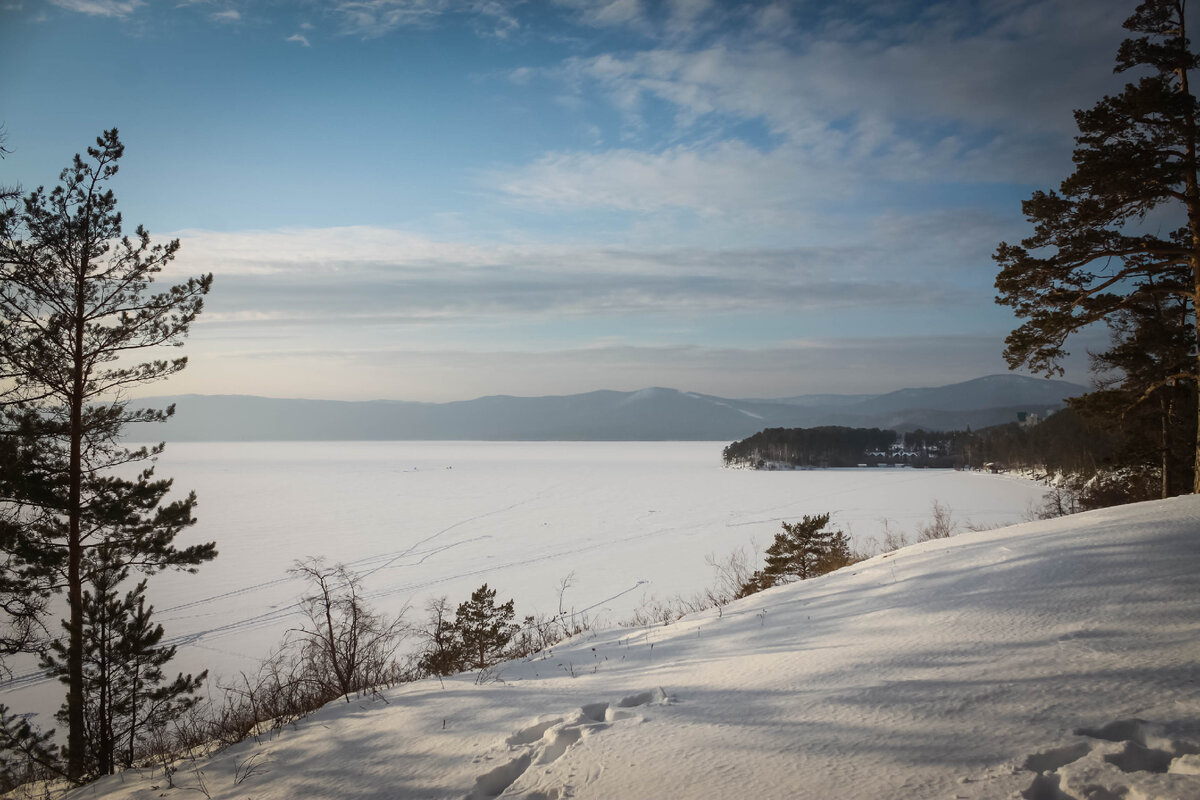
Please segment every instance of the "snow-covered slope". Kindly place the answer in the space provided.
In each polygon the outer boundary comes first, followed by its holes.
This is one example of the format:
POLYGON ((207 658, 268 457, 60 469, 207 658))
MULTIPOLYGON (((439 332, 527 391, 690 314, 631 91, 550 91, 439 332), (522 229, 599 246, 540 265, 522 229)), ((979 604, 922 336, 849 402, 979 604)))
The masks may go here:
POLYGON ((196 797, 198 788, 215 798, 504 798, 555 799, 750 798, 1159 798, 1200 798, 1200 499, 1189 496, 919 544, 815 580, 778 588, 665 627, 612 629, 587 634, 529 661, 504 664, 488 681, 471 676, 410 684, 370 698, 332 704, 294 728, 233 747, 210 761, 183 765, 169 790, 159 774, 117 776, 77 791, 73 797, 196 797))

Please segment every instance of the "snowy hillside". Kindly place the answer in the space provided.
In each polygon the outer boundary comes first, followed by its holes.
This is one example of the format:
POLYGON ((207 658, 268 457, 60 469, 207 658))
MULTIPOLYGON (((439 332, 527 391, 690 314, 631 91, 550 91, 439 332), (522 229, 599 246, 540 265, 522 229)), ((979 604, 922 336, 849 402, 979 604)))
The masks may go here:
POLYGON ((473 675, 409 684, 375 697, 334 704, 291 729, 233 747, 208 762, 184 763, 169 789, 159 773, 116 776, 77 791, 72 797, 152 798, 441 798, 612 799, 703 798, 1154 798, 1181 800, 1200 797, 1200 498, 1189 497, 1108 510, 915 545, 815 580, 778 588, 665 627, 609 629, 584 635, 528 662, 508 662, 482 683, 473 675))

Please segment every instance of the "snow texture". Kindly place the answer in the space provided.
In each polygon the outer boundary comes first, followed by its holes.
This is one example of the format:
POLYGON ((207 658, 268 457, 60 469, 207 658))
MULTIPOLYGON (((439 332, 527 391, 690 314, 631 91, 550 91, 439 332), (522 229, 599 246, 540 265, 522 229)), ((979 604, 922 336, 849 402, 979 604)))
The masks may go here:
POLYGON ((292 728, 232 747, 209 761, 182 764, 170 790, 156 771, 113 777, 74 792, 73 798, 195 797, 200 781, 213 798, 270 800, 522 797, 526 800, 689 798, 958 798, 966 800, 1196 800, 1200 790, 1200 500, 1189 496, 920 543, 820 578, 777 588, 666 626, 591 631, 531 659, 503 664, 488 681, 469 675, 410 684, 349 702, 335 702, 292 728))
MULTIPOLYGON (((172 444, 160 461, 158 473, 199 494, 198 523, 181 537, 180 545, 215 540, 221 555, 192 574, 168 572, 151 577, 148 593, 160 622, 179 649, 173 668, 194 673, 209 669, 210 681, 229 684, 243 671, 251 671, 300 620, 298 599, 307 587, 287 571, 296 559, 320 555, 360 573, 371 605, 389 615, 409 604, 415 621, 429 598, 446 595, 454 607, 485 581, 498 592, 498 602, 513 598, 519 615, 558 613, 560 579, 575 574, 563 601, 565 609, 614 622, 631 616, 643 603, 698 592, 714 580, 705 555, 723 556, 736 548, 767 547, 783 521, 826 511, 864 546, 880 534, 885 517, 892 530, 912 531, 928 520, 934 499, 953 507, 955 519, 990 525, 1015 523, 1045 489, 1029 480, 943 470, 835 470, 770 474, 724 469, 720 443, 505 443, 435 442, 172 444)), ((4 701, 19 711, 39 711, 43 727, 54 727, 53 713, 62 702, 62 687, 33 663, 17 666, 15 679, 4 685, 4 701)))

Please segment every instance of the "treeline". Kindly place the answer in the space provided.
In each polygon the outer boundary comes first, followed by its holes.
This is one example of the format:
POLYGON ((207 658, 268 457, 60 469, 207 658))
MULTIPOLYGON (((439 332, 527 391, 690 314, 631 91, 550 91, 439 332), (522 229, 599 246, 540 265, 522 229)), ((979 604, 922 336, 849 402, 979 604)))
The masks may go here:
POLYGON ((1068 400, 1068 407, 1035 424, 1012 423, 971 431, 912 431, 901 436, 892 430, 828 427, 805 429, 770 428, 724 448, 724 464, 758 469, 852 467, 902 464, 917 467, 1038 471, 1054 479, 1057 509, 1066 512, 1172 496, 1191 491, 1194 478, 1191 446, 1196 428, 1196 395, 1194 386, 1182 382, 1143 404, 1117 389, 1100 389, 1068 400))
POLYGON ((759 469, 774 468, 785 465, 795 467, 852 467, 862 463, 876 463, 882 459, 867 460, 869 452, 886 451, 897 439, 896 431, 890 430, 853 428, 837 426, 826 426, 813 428, 768 428, 744 440, 730 444, 722 451, 726 466, 746 466, 759 469))
MULTIPOLYGON (((1151 465, 1147 457, 1159 455, 1151 448, 1137 448, 1139 438, 1136 431, 1114 419, 1101 415, 1086 415, 1069 407, 1034 425, 1024 425, 1016 422, 972 431, 928 431, 920 429, 901 435, 892 430, 827 427, 804 429, 770 428, 726 447, 723 452, 725 465, 767 469, 785 467, 851 467, 860 465, 905 464, 914 466, 962 469, 1029 469, 1066 473, 1094 472, 1100 469, 1131 465, 1140 459, 1142 468, 1151 465)), ((1090 395, 1070 400, 1072 406, 1081 405, 1090 395)))

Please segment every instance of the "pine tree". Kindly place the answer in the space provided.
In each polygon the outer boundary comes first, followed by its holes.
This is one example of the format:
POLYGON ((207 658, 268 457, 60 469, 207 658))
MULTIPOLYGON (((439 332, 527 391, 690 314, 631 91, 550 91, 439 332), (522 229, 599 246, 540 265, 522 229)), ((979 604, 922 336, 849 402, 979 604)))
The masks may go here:
MULTIPOLYGON (((1089 109, 1075 112, 1078 131, 1074 156, 1075 170, 1056 192, 1035 192, 1022 207, 1035 232, 1018 246, 1001 242, 994 257, 1002 268, 996 280, 997 302, 1011 307, 1025 320, 1007 339, 1005 355, 1012 368, 1024 365, 1047 374, 1060 373, 1067 337, 1094 323, 1111 321, 1121 312, 1156 296, 1179 298, 1184 303, 1189 325, 1197 327, 1196 305, 1200 292, 1200 178, 1197 171, 1198 103, 1190 88, 1190 73, 1200 61, 1191 50, 1186 30, 1186 0, 1145 0, 1125 22, 1124 28, 1141 35, 1124 40, 1117 54, 1115 71, 1146 70, 1150 73, 1089 109), (1162 234, 1145 219, 1154 210, 1157 219, 1183 219, 1184 225, 1162 234)), ((1195 383, 1200 370, 1200 353, 1192 352, 1192 358, 1176 372, 1158 377, 1145 391, 1182 380, 1195 383)), ((1200 431, 1199 427, 1191 443, 1193 463, 1200 463, 1200 431)), ((1200 470, 1194 470, 1192 491, 1200 491, 1200 470)))
POLYGON ((11 714, 9 707, 0 704, 0 792, 6 792, 37 779, 57 776, 59 768, 58 748, 53 741, 53 731, 41 732, 35 729, 26 717, 11 714))
POLYGON ((124 617, 116 644, 116 655, 120 668, 115 672, 112 690, 113 699, 115 759, 120 766, 132 767, 141 745, 151 735, 195 705, 200 700, 196 694, 207 676, 207 669, 198 675, 178 673, 175 678, 168 681, 163 669, 176 653, 176 646, 162 644, 165 632, 163 627, 152 622, 153 607, 146 604, 145 592, 146 584, 145 579, 126 595, 123 607, 124 617))
POLYGON ((459 605, 456 614, 454 626, 464 654, 464 667, 482 669, 496 662, 516 631, 514 601, 510 600, 499 606, 495 605, 496 590, 490 590, 486 583, 472 593, 470 600, 459 605))
MULTIPOLYGON (((45 624, 47 605, 52 594, 58 569, 62 564, 61 555, 44 536, 48 519, 48 508, 53 505, 55 479, 46 471, 36 440, 24 436, 18 416, 8 415, 9 424, 0 423, 0 669, 6 657, 21 653, 39 653, 44 649, 48 633, 45 624)), ((0 420, 5 418, 5 411, 0 408, 0 420)))
POLYGON ((773 543, 765 550, 765 567, 755 572, 737 596, 742 597, 791 580, 802 580, 826 574, 852 562, 849 537, 839 530, 827 528, 831 516, 827 513, 814 516, 805 515, 799 523, 782 522, 782 532, 776 534, 773 543))
POLYGON ((449 613, 449 603, 444 596, 429 601, 426 607, 428 614, 427 626, 419 632, 426 640, 425 648, 418 661, 418 669, 423 673, 440 676, 452 675, 465 668, 463 647, 459 633, 449 613))
MULTIPOLYGON (((54 551, 39 536, 39 522, 47 504, 51 504, 54 479, 45 469, 36 440, 29 438, 25 419, 10 391, 0 390, 0 670, 4 669, 4 658, 20 653, 41 653, 46 641, 45 610, 53 588, 55 567, 48 556, 54 551)), ((0 221, 13 212, 11 206, 20 196, 19 187, 2 185, 0 189, 0 221)), ((0 357, 0 387, 21 377, 8 369, 0 357)), ((7 132, 0 126, 0 158, 7 156, 7 132)), ((10 737, 5 742, 18 741, 10 737)))
POLYGON ((1171 496, 1192 490, 1193 480, 1190 443, 1196 439, 1196 385, 1188 381, 1167 379, 1189 368, 1196 346, 1196 334, 1184 299, 1167 294, 1151 294, 1133 301, 1110 320, 1111 346, 1107 350, 1092 354, 1092 368, 1098 389, 1070 401, 1071 408, 1085 417, 1107 427, 1119 437, 1120 444, 1109 467, 1127 469, 1129 496, 1084 498, 1084 507, 1171 496))
POLYGON ((123 236, 115 195, 105 186, 116 174, 124 149, 114 128, 62 173, 61 184, 49 192, 40 187, 25 197, 21 207, 0 211, 0 397, 9 425, 18 419, 26 441, 34 442, 47 482, 34 493, 42 495, 41 515, 31 526, 18 518, 18 528, 33 546, 29 555, 35 565, 55 572, 55 587, 65 590, 69 615, 65 653, 68 690, 68 774, 73 780, 84 777, 88 749, 84 702, 84 592, 100 576, 95 553, 103 548, 110 563, 151 573, 165 568, 191 569, 217 555, 213 543, 175 547, 175 537, 194 522, 195 495, 165 503, 171 480, 155 479, 152 465, 131 478, 115 477, 112 468, 153 459, 163 447, 131 449, 121 446, 120 435, 129 423, 166 420, 174 410, 129 410, 124 394, 129 388, 168 377, 186 366, 186 358, 130 363, 139 349, 181 345, 211 286, 211 275, 190 279, 156 294, 149 291, 155 276, 177 255, 179 241, 153 246, 148 233, 139 226, 133 238, 123 236))
MULTIPOLYGON (((194 704, 206 673, 196 676, 181 674, 168 683, 162 668, 173 658, 177 648, 163 645, 164 628, 152 622, 153 608, 145 604, 145 579, 125 593, 119 589, 129 576, 128 570, 103 563, 93 577, 92 589, 84 594, 84 648, 85 774, 90 777, 114 774, 117 766, 131 767, 145 736, 194 704)), ((43 666, 67 680, 67 646, 55 641, 43 660, 43 666)), ((69 718, 69 705, 65 704, 57 717, 65 723, 69 718)))

